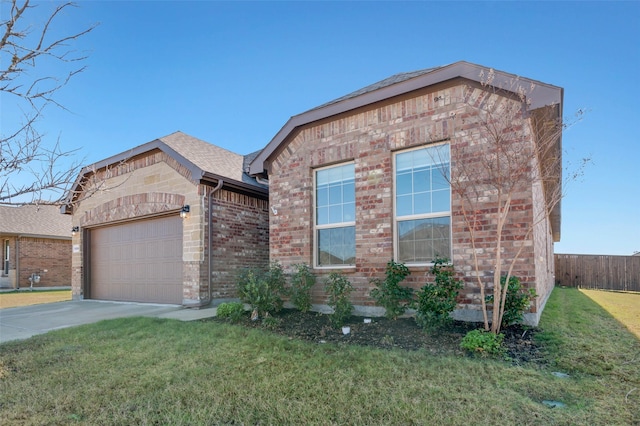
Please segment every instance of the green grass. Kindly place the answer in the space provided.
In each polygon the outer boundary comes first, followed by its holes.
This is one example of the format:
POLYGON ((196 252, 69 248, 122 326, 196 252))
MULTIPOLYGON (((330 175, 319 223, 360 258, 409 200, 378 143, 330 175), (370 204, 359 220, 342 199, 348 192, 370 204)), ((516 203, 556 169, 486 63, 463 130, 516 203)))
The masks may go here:
POLYGON ((593 290, 581 289, 580 291, 605 309, 612 316, 623 324, 640 339, 640 293, 593 290))
POLYGON ((637 339, 591 300, 574 289, 555 289, 544 314, 542 338, 547 344, 550 367, 516 367, 501 361, 463 357, 432 356, 425 352, 387 351, 347 346, 299 342, 260 331, 214 322, 184 322, 146 318, 122 319, 53 332, 23 341, 0 344, 0 424, 172 424, 446 424, 450 425, 535 424, 632 424, 640 422, 640 390, 629 392, 640 387, 640 345, 637 339), (567 408, 547 408, 541 400, 558 400, 567 404, 567 408), (572 375, 567 380, 552 376, 551 371, 564 371, 572 375))

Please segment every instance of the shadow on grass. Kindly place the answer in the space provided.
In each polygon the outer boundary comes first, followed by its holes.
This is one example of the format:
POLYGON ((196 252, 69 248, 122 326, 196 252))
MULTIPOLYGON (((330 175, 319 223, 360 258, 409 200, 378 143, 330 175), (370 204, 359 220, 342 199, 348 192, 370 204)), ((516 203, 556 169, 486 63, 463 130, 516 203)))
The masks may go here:
POLYGON ((541 319, 540 327, 545 331, 537 335, 537 339, 543 342, 548 356, 560 368, 567 372, 599 376, 612 375, 640 384, 640 340, 604 308, 577 289, 571 288, 556 287, 551 295, 541 319))

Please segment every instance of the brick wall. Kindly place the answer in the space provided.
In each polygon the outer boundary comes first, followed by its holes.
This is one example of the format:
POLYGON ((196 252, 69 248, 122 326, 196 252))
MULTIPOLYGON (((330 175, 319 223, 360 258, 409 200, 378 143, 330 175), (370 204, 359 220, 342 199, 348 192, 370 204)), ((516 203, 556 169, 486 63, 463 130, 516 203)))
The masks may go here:
MULTIPOLYGON (((456 158, 456 144, 476 144, 480 135, 477 114, 482 103, 497 100, 478 86, 457 81, 436 86, 396 99, 341 115, 303 128, 291 136, 287 144, 270 159, 270 204, 278 213, 270 213, 270 259, 281 262, 287 270, 294 264, 304 262, 313 265, 313 170, 318 167, 351 161, 355 163, 356 207, 356 266, 341 270, 356 288, 351 300, 357 305, 370 306, 374 303, 369 296, 371 277, 382 277, 386 263, 394 257, 393 236, 393 179, 392 160, 393 152, 407 148, 423 146, 430 141, 447 140, 452 146, 452 174, 456 173, 456 162, 473 160, 466 158, 456 158)), ((514 213, 505 228, 506 243, 501 247, 506 258, 522 248, 520 260, 516 264, 514 272, 529 286, 536 286, 532 236, 524 237, 522 231, 532 221, 532 196, 530 187, 518 188, 513 204, 514 213)), ((459 308, 464 308, 469 319, 479 319, 479 292, 471 262, 473 252, 460 210, 460 201, 452 195, 452 229, 453 257, 459 276, 465 279, 466 284, 459 301, 459 308)), ((480 277, 488 283, 492 277, 491 259, 495 257, 495 225, 488 216, 480 226, 476 253, 483 268, 480 277)), ((406 282, 415 288, 422 286, 428 278, 428 266, 410 267, 412 274, 406 282)), ((324 303, 323 279, 331 270, 314 269, 320 279, 314 290, 314 303, 324 303)), ((487 190, 482 208, 487 214, 496 211, 495 196, 487 190)))
POLYGON ((269 226, 268 201, 221 189, 213 194, 212 239, 212 298, 217 299, 228 299, 236 297, 235 280, 239 271, 243 268, 267 268, 269 261, 269 226))
MULTIPOLYGON (((128 163, 100 173, 99 181, 110 190, 96 192, 75 207, 73 225, 88 228, 167 213, 177 215, 181 207, 186 204, 190 205, 190 213, 183 221, 183 305, 188 306, 197 306, 207 301, 209 290, 208 221, 209 195, 212 188, 189 180, 192 173, 164 153, 155 151, 133 159, 128 163)), ((214 299, 235 298, 235 278, 238 268, 268 265, 268 202, 222 189, 213 193, 212 284, 211 294, 214 299)), ((73 293, 75 298, 82 298, 84 279, 83 256, 82 251, 73 254, 73 293)), ((83 232, 74 237, 73 242, 82 248, 83 232)))
POLYGON ((32 286, 40 287, 71 286, 71 241, 64 239, 56 239, 34 238, 21 237, 19 244, 19 262, 20 268, 18 282, 20 287, 26 287, 30 286, 29 278, 32 273, 38 273, 41 277, 40 283, 32 286))

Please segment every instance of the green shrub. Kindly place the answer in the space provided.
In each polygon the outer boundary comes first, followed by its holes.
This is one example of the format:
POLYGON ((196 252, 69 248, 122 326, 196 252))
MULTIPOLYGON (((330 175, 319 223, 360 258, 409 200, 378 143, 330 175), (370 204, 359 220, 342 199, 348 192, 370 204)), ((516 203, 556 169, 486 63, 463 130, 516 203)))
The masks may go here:
POLYGON ((462 348, 470 352, 484 356, 503 356, 505 352, 504 348, 502 344, 504 337, 503 333, 495 334, 489 331, 485 331, 480 329, 469 331, 462 340, 461 345, 462 348))
POLYGON ((240 272, 237 281, 237 292, 240 299, 251 306, 252 310, 256 312, 258 316, 264 316, 269 313, 275 313, 281 311, 283 304, 283 300, 285 277, 282 268, 277 262, 272 263, 267 271, 256 269, 245 269, 240 272))
POLYGON ((353 306, 349 299, 349 295, 353 289, 353 287, 346 277, 336 272, 332 272, 327 279, 325 289, 329 295, 328 302, 329 306, 332 307, 334 312, 330 316, 330 320, 332 325, 337 328, 342 326, 351 315, 353 306))
POLYGON ((451 320, 450 313, 456 308, 456 300, 459 290, 463 288, 463 282, 454 277, 455 272, 453 266, 449 263, 448 259, 442 258, 436 258, 430 271, 434 278, 434 283, 429 283, 421 288, 417 294, 416 320, 419 325, 424 328, 446 324, 451 320))
MULTIPOLYGON (((531 300, 538 296, 537 295, 534 289, 527 289, 523 288, 519 278, 514 276, 510 276, 505 302, 504 312, 501 325, 503 328, 522 321, 524 312, 530 308, 531 300)), ((487 304, 492 305, 494 300, 493 295, 488 295, 486 299, 487 304)), ((500 281, 502 286, 504 286, 507 278, 503 276, 500 281)))
POLYGON ((297 309, 303 312, 306 312, 310 310, 312 306, 311 299, 311 289, 316 281, 316 276, 311 271, 310 266, 304 263, 293 265, 294 272, 291 278, 291 286, 289 290, 290 301, 297 309))
POLYGON ((232 322, 237 322, 241 320, 245 313, 243 304, 239 302, 229 302, 227 303, 222 303, 217 307, 217 311, 216 315, 220 318, 227 319, 232 322))
POLYGON ((413 301, 413 289, 408 287, 403 287, 399 285, 410 273, 408 268, 402 263, 397 263, 393 260, 387 263, 385 274, 386 276, 385 280, 373 279, 372 282, 377 288, 373 289, 370 294, 377 304, 385 308, 385 316, 392 319, 396 319, 401 315, 405 313, 407 308, 411 306, 413 301))

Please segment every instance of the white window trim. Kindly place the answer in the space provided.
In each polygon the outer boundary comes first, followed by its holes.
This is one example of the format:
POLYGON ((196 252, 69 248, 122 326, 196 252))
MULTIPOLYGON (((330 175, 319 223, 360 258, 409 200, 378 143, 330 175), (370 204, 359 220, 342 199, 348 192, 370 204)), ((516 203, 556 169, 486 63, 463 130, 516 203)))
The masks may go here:
MULTIPOLYGON (((441 143, 434 143, 397 151, 393 152, 392 159, 392 166, 393 194, 392 198, 393 202, 393 253, 395 261, 399 261, 399 243, 398 222, 420 219, 426 219, 448 217, 450 218, 449 236, 450 246, 450 252, 448 256, 449 261, 452 262, 453 241, 452 234, 453 222, 452 224, 451 205, 452 200, 451 191, 451 186, 449 183, 449 191, 450 201, 449 210, 445 212, 444 211, 433 213, 406 215, 399 218, 396 213, 397 209, 396 204, 396 196, 397 192, 396 183, 397 183, 396 174, 397 169, 396 164, 396 156, 400 154, 432 147, 448 145, 450 150, 450 142, 443 142, 441 143)), ((407 262, 406 265, 414 267, 430 267, 434 265, 434 262, 407 262)), ((451 157, 449 163, 449 173, 451 173, 451 157)))
POLYGON ((2 274, 3 276, 7 276, 10 268, 9 269, 10 257, 10 241, 9 239, 5 239, 4 241, 3 239, 3 248, 2 269, 2 274))
MULTIPOLYGON (((313 268, 316 269, 328 270, 335 269, 355 269, 356 265, 319 265, 318 258, 319 253, 318 238, 318 230, 340 228, 354 226, 356 225, 356 221, 345 222, 321 225, 317 225, 317 201, 316 197, 317 193, 317 172, 324 170, 351 164, 355 166, 355 161, 348 161, 312 169, 313 188, 312 193, 313 229, 312 241, 313 247, 313 268)), ((357 212, 357 202, 356 204, 356 214, 357 212)))

